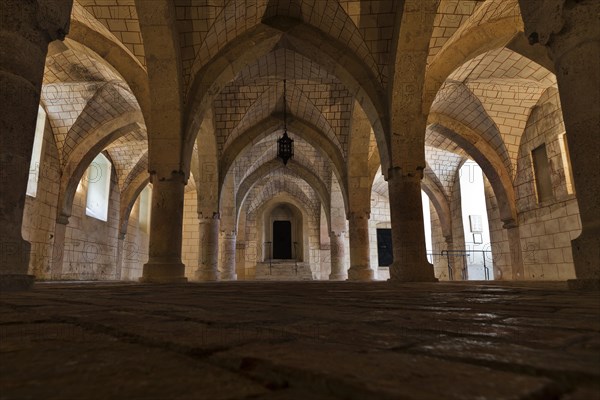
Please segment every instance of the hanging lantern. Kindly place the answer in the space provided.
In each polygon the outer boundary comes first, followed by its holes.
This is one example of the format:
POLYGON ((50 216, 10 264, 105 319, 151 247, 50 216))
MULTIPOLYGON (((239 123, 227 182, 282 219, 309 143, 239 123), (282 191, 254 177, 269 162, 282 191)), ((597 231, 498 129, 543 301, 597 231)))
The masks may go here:
POLYGON ((287 134, 287 130, 285 130, 283 136, 278 139, 278 157, 283 160, 284 165, 286 165, 289 159, 293 157, 294 153, 293 148, 293 144, 294 140, 290 138, 287 134))
POLYGON ((287 165, 288 160, 294 156, 293 144, 294 140, 289 137, 287 133, 287 122, 286 99, 286 81, 284 78, 284 99, 283 97, 284 105, 284 132, 283 136, 278 139, 278 149, 277 156, 282 159, 284 165, 287 165))

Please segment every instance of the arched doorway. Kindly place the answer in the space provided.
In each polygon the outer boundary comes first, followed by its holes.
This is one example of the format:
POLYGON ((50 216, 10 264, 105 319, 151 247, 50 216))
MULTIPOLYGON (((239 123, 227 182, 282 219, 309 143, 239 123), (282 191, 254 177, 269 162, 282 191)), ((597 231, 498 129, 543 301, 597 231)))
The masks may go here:
POLYGON ((304 246, 303 227, 303 220, 301 212, 291 205, 287 203, 279 203, 269 212, 265 213, 265 235, 266 243, 270 243, 270 249, 266 249, 265 259, 284 260, 292 260, 303 261, 303 250, 304 246))
POLYGON ((292 259, 292 234, 291 221, 287 220, 275 220, 272 225, 273 249, 273 259, 292 259))

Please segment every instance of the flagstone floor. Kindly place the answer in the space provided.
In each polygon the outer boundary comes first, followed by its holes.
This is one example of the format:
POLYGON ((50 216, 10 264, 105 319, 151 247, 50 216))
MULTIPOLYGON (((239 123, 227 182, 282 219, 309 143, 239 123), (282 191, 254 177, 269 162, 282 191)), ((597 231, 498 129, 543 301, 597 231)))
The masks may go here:
POLYGON ((37 283, 31 292, 0 294, 0 399, 305 399, 600 399, 600 293, 569 291, 564 283, 449 283, 393 285, 387 282, 358 283, 342 282, 227 282, 157 286, 126 283, 37 283))

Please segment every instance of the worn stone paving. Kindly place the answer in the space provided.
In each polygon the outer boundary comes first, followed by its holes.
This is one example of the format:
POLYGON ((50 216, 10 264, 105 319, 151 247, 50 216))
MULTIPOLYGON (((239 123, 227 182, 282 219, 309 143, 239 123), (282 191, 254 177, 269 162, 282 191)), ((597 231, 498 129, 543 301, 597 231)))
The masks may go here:
POLYGON ((387 282, 358 283, 342 282, 221 282, 159 286, 119 283, 38 283, 31 292, 2 293, 0 303, 0 399, 403 399, 600 399, 600 293, 569 291, 563 283, 450 283, 393 285, 387 282))

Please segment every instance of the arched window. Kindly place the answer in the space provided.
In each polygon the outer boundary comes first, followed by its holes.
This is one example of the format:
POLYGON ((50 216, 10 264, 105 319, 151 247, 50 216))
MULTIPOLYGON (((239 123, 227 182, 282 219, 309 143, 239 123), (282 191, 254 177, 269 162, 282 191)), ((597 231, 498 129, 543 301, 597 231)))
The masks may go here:
POLYGON ((433 263, 433 258, 432 253, 433 249, 432 240, 432 230, 430 208, 430 200, 427 194, 423 191, 421 191, 422 202, 423 214, 425 236, 426 248, 427 253, 429 262, 433 263))
POLYGON ((32 197, 36 197, 39 177, 41 157, 46 118, 46 112, 40 104, 38 111, 34 141, 32 155, 30 165, 29 175, 26 194, 32 197))
POLYGON ((88 182, 86 204, 86 215, 103 221, 107 221, 110 190, 111 167, 111 163, 103 154, 99 154, 93 161, 88 169, 88 182))

